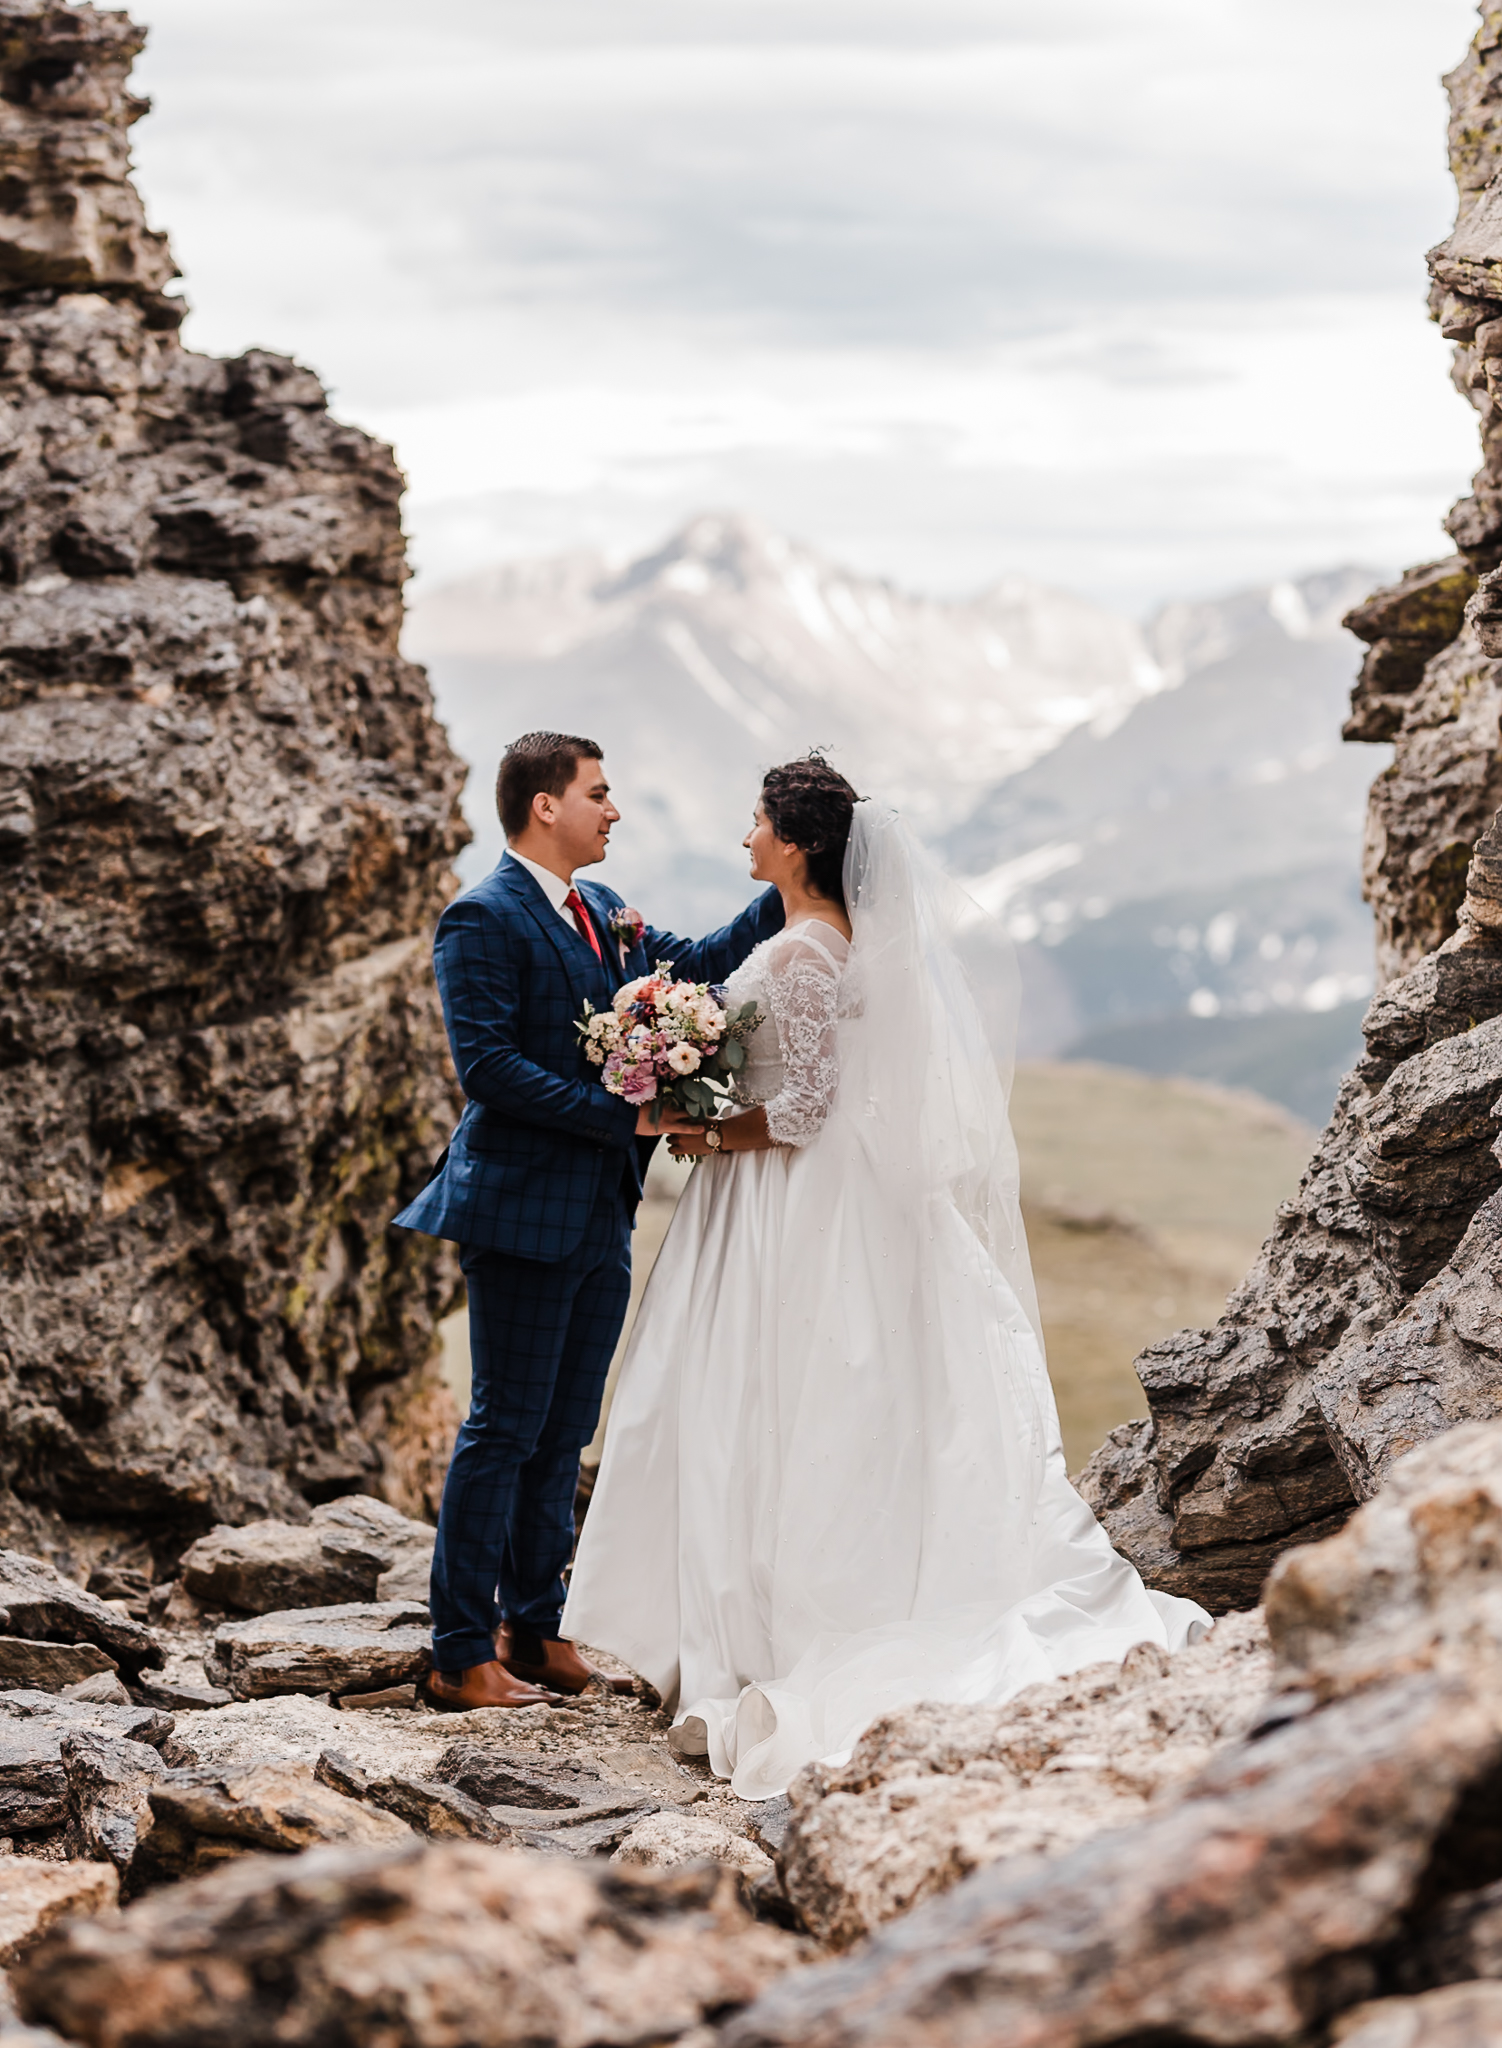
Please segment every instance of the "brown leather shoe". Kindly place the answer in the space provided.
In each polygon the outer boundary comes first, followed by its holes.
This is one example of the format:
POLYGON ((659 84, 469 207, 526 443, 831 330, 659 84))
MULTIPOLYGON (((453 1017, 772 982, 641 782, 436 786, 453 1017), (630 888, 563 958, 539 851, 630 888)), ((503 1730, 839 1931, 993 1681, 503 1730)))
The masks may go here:
POLYGON ((494 1660, 465 1669, 456 1676, 432 1670, 422 1691, 426 1701, 437 1710, 459 1712, 491 1707, 527 1707, 556 1701, 558 1693, 516 1679, 500 1661, 494 1660))
POLYGON ((634 1695, 635 1680, 614 1677, 587 1664, 572 1641, 528 1636, 517 1641, 509 1624, 503 1623, 495 1636, 499 1660, 516 1678, 547 1687, 557 1694, 579 1695, 596 1679, 615 1695, 634 1695))

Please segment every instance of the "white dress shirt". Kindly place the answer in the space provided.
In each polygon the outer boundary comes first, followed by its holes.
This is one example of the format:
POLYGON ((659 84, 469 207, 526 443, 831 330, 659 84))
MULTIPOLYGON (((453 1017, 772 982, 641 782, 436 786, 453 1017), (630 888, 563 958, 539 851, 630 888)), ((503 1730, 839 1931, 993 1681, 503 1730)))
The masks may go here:
POLYGON ((566 898, 574 887, 573 879, 564 880, 548 869, 508 848, 509 856, 528 871, 542 889, 548 900, 571 931, 580 936, 578 928, 571 913, 565 907, 566 898))

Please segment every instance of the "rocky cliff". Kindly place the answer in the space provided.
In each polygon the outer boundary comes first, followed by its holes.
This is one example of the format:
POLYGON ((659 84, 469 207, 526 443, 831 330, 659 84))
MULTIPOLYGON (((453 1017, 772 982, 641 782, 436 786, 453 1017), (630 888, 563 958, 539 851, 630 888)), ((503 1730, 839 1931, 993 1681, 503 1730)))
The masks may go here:
POLYGON ((1346 1082, 1296 1200, 1286 1204, 1257 1264, 1213 1330, 1180 1332, 1136 1361, 1152 1415, 1116 1431, 1086 1470, 1082 1486, 1120 1545, 1157 1584, 1195 1594, 1217 1609, 1252 1604, 1277 1553, 1337 1527, 1401 1453, 1457 1422, 1502 1410, 1502 1167, 1502 817, 1502 200, 1502 14, 1488 9, 1468 57, 1450 77, 1450 151, 1460 202, 1455 232, 1430 254, 1431 310, 1455 348, 1454 379, 1480 415, 1483 466, 1446 523, 1459 552, 1415 570, 1350 613, 1346 623, 1368 646, 1345 737, 1394 742, 1396 756, 1370 793, 1365 888, 1376 915, 1379 991, 1365 1019, 1366 1056, 1346 1082))
POLYGON ((397 653, 405 570, 398 473, 389 449, 333 419, 313 373, 261 350, 222 362, 183 349, 167 240, 150 229, 129 177, 128 128, 147 109, 125 86, 144 34, 123 14, 38 0, 0 0, 0 894, 0 981, 0 1533, 75 1556, 122 1555, 144 1530, 176 1550, 185 1529, 272 1511, 292 1516, 352 1486, 416 1508, 432 1499, 451 1417, 430 1359, 458 1277, 447 1253, 385 1226, 447 1135, 450 1079, 423 938, 449 889, 463 770, 434 719, 426 677, 397 653))

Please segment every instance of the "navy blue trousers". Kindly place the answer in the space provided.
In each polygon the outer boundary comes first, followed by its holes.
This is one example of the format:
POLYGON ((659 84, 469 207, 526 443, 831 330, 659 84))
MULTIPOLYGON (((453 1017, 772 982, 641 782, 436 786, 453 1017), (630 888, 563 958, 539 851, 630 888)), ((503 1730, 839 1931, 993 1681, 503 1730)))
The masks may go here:
POLYGON ((494 1632, 503 1618, 550 1639, 557 1639, 574 1536, 573 1508, 580 1454, 596 1429, 608 1369, 626 1314, 630 1285, 630 1218, 618 1183, 599 1195, 580 1247, 564 1261, 549 1265, 465 1245, 460 1259, 467 1283, 472 1369, 470 1413, 460 1429, 443 1494, 431 1578, 434 1660, 440 1671, 457 1672, 494 1658, 494 1632))

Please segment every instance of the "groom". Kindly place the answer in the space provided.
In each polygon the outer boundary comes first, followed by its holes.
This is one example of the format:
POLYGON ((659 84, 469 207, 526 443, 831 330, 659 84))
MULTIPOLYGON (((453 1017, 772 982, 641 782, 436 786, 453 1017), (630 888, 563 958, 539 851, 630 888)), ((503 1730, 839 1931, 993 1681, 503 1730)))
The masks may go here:
POLYGON ((647 927, 639 936, 611 929, 622 899, 576 872, 603 860, 617 819, 599 747, 587 739, 543 732, 512 742, 498 770, 497 804, 509 849, 494 872, 450 902, 439 919, 433 956, 450 1045, 467 1104, 435 1175, 395 1223, 459 1242, 468 1295, 472 1370, 471 1401, 446 1480, 432 1569, 433 1703, 452 1709, 529 1705, 557 1693, 579 1693, 595 1674, 560 1632, 580 1452, 595 1433, 606 1376, 629 1302, 631 1229, 654 1139, 690 1124, 669 1110, 660 1123, 600 1087, 573 1027, 587 1002, 603 1010, 623 983, 669 960, 680 978, 718 983, 783 922, 781 897, 770 889, 726 928, 695 944, 647 927))

